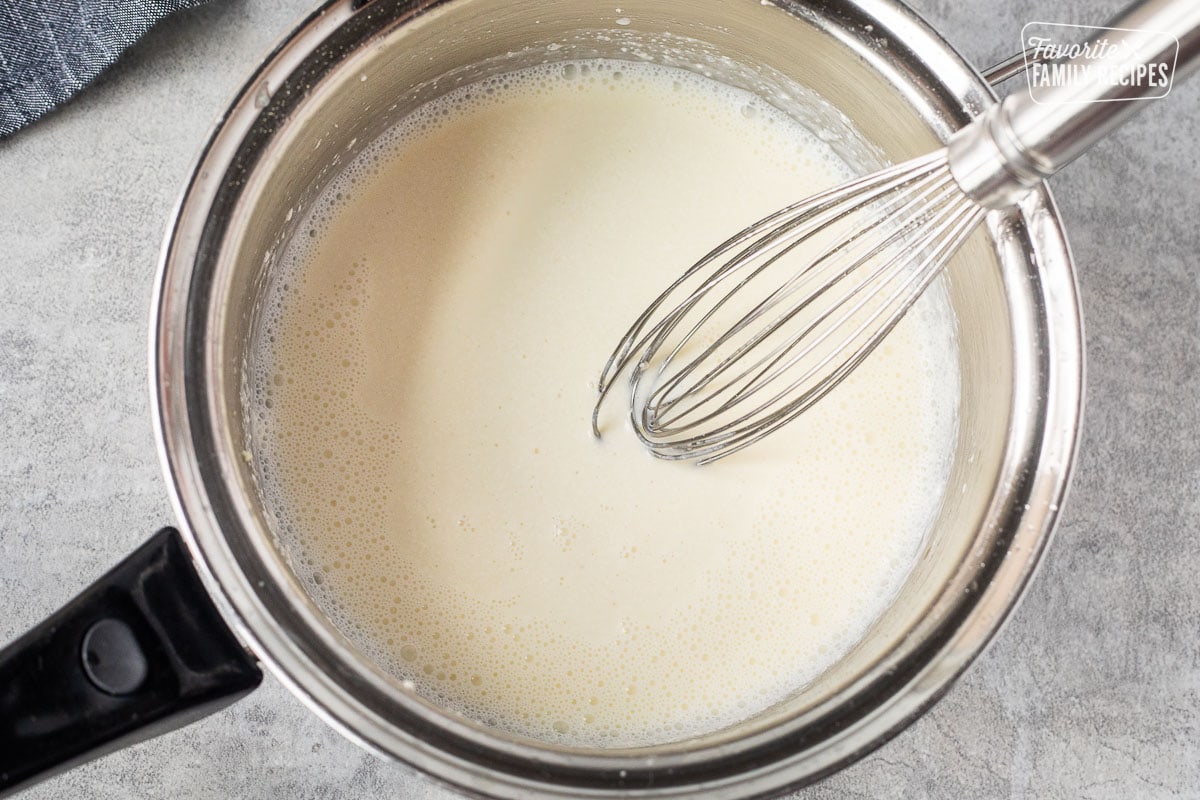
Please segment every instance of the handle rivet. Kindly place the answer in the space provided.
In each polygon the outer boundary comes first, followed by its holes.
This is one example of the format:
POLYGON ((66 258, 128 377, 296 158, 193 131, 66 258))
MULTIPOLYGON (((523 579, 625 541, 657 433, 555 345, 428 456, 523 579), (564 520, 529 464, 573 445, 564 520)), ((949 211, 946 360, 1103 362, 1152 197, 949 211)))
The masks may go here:
POLYGON ((101 691, 114 695, 126 695, 134 692, 142 686, 148 674, 147 660, 131 628, 123 621, 106 617, 94 623, 84 635, 81 651, 81 658, 84 671, 91 682, 101 691))

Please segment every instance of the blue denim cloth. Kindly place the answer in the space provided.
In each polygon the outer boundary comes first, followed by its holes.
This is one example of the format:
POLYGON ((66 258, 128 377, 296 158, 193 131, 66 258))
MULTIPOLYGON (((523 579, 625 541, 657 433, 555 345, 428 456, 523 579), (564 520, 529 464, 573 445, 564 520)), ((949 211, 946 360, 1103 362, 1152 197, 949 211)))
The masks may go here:
POLYGON ((94 79, 159 20, 178 9, 199 5, 207 0, 0 0, 0 139, 10 134, 66 101, 94 79))

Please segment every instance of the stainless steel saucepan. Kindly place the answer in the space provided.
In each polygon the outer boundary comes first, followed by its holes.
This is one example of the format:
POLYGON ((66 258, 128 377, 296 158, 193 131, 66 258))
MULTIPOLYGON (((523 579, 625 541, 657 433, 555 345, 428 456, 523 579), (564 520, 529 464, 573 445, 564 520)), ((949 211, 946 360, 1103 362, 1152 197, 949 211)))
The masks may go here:
POLYGON ((497 797, 758 797, 817 780, 880 745, 932 704, 992 638, 1040 562, 1064 495, 1079 431, 1082 383, 1082 335, 1071 260, 1053 201, 1043 186, 1013 211, 993 212, 952 263, 944 279, 957 317, 962 379, 958 443, 939 516, 899 597, 862 642, 818 680, 751 720, 701 737, 632 750, 575 749, 518 737, 439 708, 372 663, 334 628, 303 589, 273 533, 255 487, 241 397, 264 284, 304 208, 368 140, 416 106, 465 82, 547 61, 595 57, 648 60, 681 66, 760 93, 784 110, 824 129, 863 168, 927 152, 996 101, 986 81, 913 13, 893 0, 622 0, 620 8, 587 0, 432 0, 334 0, 304 21, 263 63, 222 118, 190 179, 168 233, 155 296, 152 353, 155 424, 178 520, 60 613, 0 653, 0 795, 124 743, 174 727, 222 705, 257 685, 262 662, 313 709, 350 738, 468 792, 497 797))

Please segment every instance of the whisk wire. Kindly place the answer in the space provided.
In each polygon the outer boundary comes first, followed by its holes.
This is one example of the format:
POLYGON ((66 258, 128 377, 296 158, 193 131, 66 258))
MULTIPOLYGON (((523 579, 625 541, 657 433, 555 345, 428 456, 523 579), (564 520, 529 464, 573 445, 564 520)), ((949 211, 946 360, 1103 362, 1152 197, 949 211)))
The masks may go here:
POLYGON ((944 150, 823 193, 779 211, 746 228, 710 252, 675 281, 634 321, 602 370, 591 426, 598 436, 600 406, 620 375, 629 371, 630 421, 637 437, 656 455, 668 459, 696 459, 705 464, 743 449, 786 424, 828 393, 868 356, 917 299, 984 213, 963 195, 950 175, 944 150))
POLYGON ((937 274, 945 258, 956 249, 982 217, 984 212, 968 204, 949 217, 939 229, 945 235, 940 238, 931 231, 922 239, 926 245, 932 241, 937 243, 898 291, 889 296, 889 303, 897 302, 898 314, 889 316, 884 326, 875 329, 864 323, 860 330, 872 330, 872 335, 844 356, 827 378, 770 414, 758 419, 748 419, 745 414, 722 432, 676 439, 666 439, 638 427, 635 420, 635 433, 657 456, 671 460, 694 459, 703 464, 728 456, 758 441, 794 419, 821 399, 866 359, 879 343, 899 321, 900 315, 911 306, 937 274))
MULTIPOLYGON (((661 307, 689 281, 731 251, 755 237, 771 241, 780 239, 821 212, 830 213, 831 200, 853 198, 867 192, 870 200, 884 194, 894 185, 902 184, 940 160, 936 153, 892 168, 874 176, 869 176, 823 192, 784 208, 750 225, 709 252, 672 283, 642 312, 622 338, 603 368, 598 385, 598 398, 593 415, 593 431, 598 436, 598 411, 618 375, 622 373, 663 327, 673 327, 673 322, 693 305, 685 300, 643 334, 661 307)), ((718 266, 709 281, 719 281, 743 263, 735 258, 718 266)), ((699 300, 698 296, 709 287, 707 283, 685 296, 699 300)), ((751 245, 738 254, 745 257, 756 253, 755 246, 751 245)))
POLYGON ((697 440, 676 445, 669 458, 698 458, 698 463, 703 464, 728 456, 756 442, 795 419, 831 391, 866 359, 899 322, 903 315, 940 271, 943 261, 957 248, 983 216, 983 212, 976 209, 965 209, 958 218, 949 237, 938 245, 938 250, 927 259, 924 267, 909 284, 909 292, 902 300, 895 314, 887 318, 886 324, 874 330, 873 335, 854 350, 827 379, 777 413, 765 424, 743 424, 735 436, 728 436, 716 441, 697 440))
MULTIPOLYGON (((769 416, 776 404, 789 393, 808 382, 819 369, 827 367, 834 352, 826 355, 825 359, 814 365, 801 376, 750 411, 744 412, 733 421, 718 425, 694 440, 696 445, 723 443, 742 435, 746 428, 747 421, 757 422, 760 417, 769 416)), ((642 419, 642 426, 648 434, 664 440, 685 435, 698 426, 711 420, 720 418, 720 412, 736 404, 728 399, 721 409, 682 424, 676 424, 680 414, 670 420, 665 419, 660 408, 651 400, 645 404, 642 419)), ((787 352, 781 352, 772 361, 761 368, 755 382, 738 389, 735 399, 745 396, 749 391, 758 391, 785 373, 792 363, 809 355, 820 343, 814 342, 793 355, 787 363, 780 365, 779 361, 787 356, 787 352)), ((860 310, 862 306, 850 309, 834 324, 843 326, 860 310)), ((811 333, 810 329, 793 337, 792 347, 811 333)), ((851 342, 861 331, 843 335, 851 342)), ((863 325, 871 323, 870 319, 863 325)))
MULTIPOLYGON (((889 274, 889 262, 883 263, 861 280, 850 282, 848 288, 831 301, 823 295, 839 286, 856 271, 861 271, 910 233, 911 224, 874 243, 870 249, 858 256, 841 272, 832 276, 824 285, 795 305, 792 309, 755 337, 757 343, 773 335, 794 317, 814 304, 819 299, 824 301, 818 314, 807 326, 784 341, 742 373, 741 378, 756 370, 756 375, 752 379, 732 381, 730 387, 742 384, 718 409, 723 411, 773 382, 782 372, 788 370, 807 353, 817 351, 846 324, 871 304, 874 294, 900 275, 899 271, 889 274), (800 343, 807 345, 799 354, 794 352, 800 343), (836 312, 839 316, 830 324, 830 319, 836 312)), ((793 382, 793 386, 803 383, 826 366, 829 359, 836 357, 837 350, 830 350, 824 358, 793 382)), ((844 245, 826 251, 818 257, 823 263, 860 242, 848 240, 844 245)), ((652 396, 651 401, 661 425, 666 426, 667 404, 652 396)), ((671 387, 678 392, 692 395, 705 387, 698 383, 681 388, 671 387)), ((744 354, 739 352, 730 356, 725 368, 744 354)), ((874 316, 864 325, 873 322, 874 316)))
MULTIPOLYGON (((792 358, 782 367, 774 367, 826 321, 833 312, 872 285, 884 269, 884 264, 864 279, 856 282, 835 301, 825 303, 825 310, 803 330, 794 334, 717 388, 710 389, 711 383, 775 334, 853 272, 908 235, 910 227, 896 229, 860 256, 843 259, 848 263, 837 273, 823 267, 840 263, 834 257, 851 251, 880 228, 864 228, 830 246, 792 276, 670 379, 658 387, 648 400, 648 406, 655 410, 653 430, 665 433, 674 419, 690 414, 701 406, 722 400, 710 415, 696 421, 698 425, 718 415, 774 379, 780 370, 789 368, 798 358, 792 358), (797 294, 802 298, 768 326, 759 330, 695 383, 683 383, 697 368, 761 316, 797 294), (673 415, 668 413, 684 398, 698 396, 700 400, 673 415), (814 290, 810 284, 823 277, 826 282, 814 290), (732 395, 721 400, 730 390, 739 386, 732 395), (757 372, 756 377, 746 380, 751 372, 757 372)), ((925 201, 924 194, 936 186, 941 192, 934 206, 945 196, 948 177, 932 174, 915 183, 894 199, 893 208, 879 208, 884 213, 904 214, 925 201)), ((810 343, 814 350, 835 332, 837 328, 829 328, 810 343)), ((792 246, 769 259, 772 264, 804 240, 797 240, 792 246)), ((683 345, 682 341, 659 369, 661 373, 683 345)))

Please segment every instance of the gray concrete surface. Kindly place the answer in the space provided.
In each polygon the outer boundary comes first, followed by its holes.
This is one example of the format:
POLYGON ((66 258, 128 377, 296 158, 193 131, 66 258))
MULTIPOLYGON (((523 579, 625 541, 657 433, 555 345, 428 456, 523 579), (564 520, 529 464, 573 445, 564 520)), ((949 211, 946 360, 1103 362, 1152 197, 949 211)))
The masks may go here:
MULTIPOLYGON (((1200 146, 1200 79, 1183 87, 1053 181, 1078 263, 1088 342, 1087 416, 1076 477, 1054 546, 1023 604, 992 647, 932 711, 874 755, 796 796, 804 798, 1200 798, 1200 286, 1200 146)), ((146 341, 149 296, 159 242, 169 211, 213 120, 266 49, 306 12, 313 0, 217 0, 164 22, 77 101, 0 145, 0 643, 33 625, 173 517, 155 455, 147 398, 146 341)), ((30 798, 451 798, 407 768, 368 756, 322 723, 273 679, 248 699, 197 724, 109 756, 32 789, 30 798)), ((1027 21, 1096 22, 1116 10, 1113 0, 1022 0, 1000 7, 987 0, 919 0, 916 5, 964 55, 982 66, 1016 50, 1020 27, 1027 21)))

